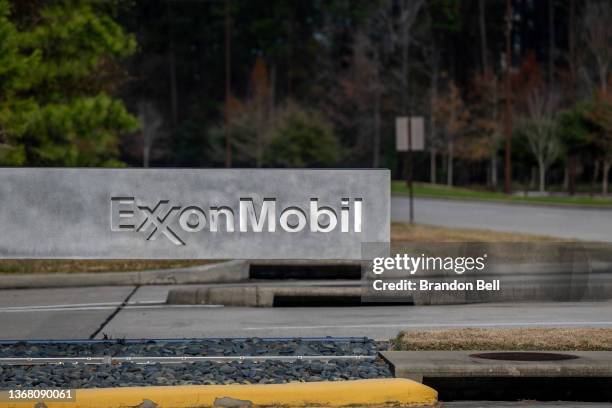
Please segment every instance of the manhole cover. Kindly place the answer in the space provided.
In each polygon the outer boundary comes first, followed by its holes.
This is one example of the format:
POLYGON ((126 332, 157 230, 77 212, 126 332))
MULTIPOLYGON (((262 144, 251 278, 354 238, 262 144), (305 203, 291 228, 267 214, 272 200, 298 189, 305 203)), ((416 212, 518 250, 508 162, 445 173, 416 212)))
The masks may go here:
POLYGON ((517 361, 555 361, 576 359, 580 357, 568 354, 549 353, 543 352, 493 352, 491 353, 483 353, 471 354, 470 357, 494 360, 517 361))

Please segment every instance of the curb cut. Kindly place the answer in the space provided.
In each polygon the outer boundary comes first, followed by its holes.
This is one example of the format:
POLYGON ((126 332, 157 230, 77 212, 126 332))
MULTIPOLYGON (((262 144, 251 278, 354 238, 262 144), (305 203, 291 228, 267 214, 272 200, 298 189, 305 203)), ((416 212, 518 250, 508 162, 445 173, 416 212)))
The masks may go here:
POLYGON ((249 263, 245 261, 229 261, 212 264, 183 268, 141 271, 125 272, 73 273, 9 275, 0 276, 0 289, 43 288, 103 286, 158 285, 177 284, 220 283, 241 282, 249 279, 249 263))
MULTIPOLYGON (((312 406, 328 407, 407 406, 433 407, 437 402, 437 392, 429 387, 408 379, 369 379, 365 380, 326 382, 312 382, 306 383, 296 382, 284 384, 253 384, 169 386, 133 387, 91 389, 76 390, 75 401, 57 402, 45 402, 44 406, 50 408, 110 408, 122 407, 145 408, 219 407, 246 408, 277 406, 303 407, 312 406)), ((0 402, 0 408, 7 408, 33 406, 33 401, 21 402, 0 402)))

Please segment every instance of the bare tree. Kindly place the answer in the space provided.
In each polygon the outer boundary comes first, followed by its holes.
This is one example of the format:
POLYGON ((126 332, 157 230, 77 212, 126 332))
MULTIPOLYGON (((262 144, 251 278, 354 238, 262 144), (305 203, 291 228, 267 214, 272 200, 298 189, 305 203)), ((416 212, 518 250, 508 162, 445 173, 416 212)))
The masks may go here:
POLYGON ((139 102, 139 119, 141 124, 141 128, 143 140, 143 149, 142 153, 143 157, 143 167, 149 167, 152 148, 156 140, 160 135, 160 131, 162 124, 162 116, 151 101, 143 100, 139 102))
POLYGON ((527 140, 529 149, 537 161, 539 173, 539 191, 544 193, 545 189, 546 173, 551 164, 559 157, 562 151, 562 145, 558 134, 557 121, 555 114, 559 105, 559 97, 557 92, 543 87, 540 87, 529 94, 527 101, 528 108, 527 115, 520 123, 520 127, 527 140))
POLYGON ((258 56, 251 73, 251 98, 247 103, 246 109, 250 110, 251 124, 256 136, 255 143, 255 157, 256 167, 262 167, 263 163, 263 154, 268 141, 265 140, 265 133, 271 119, 273 106, 272 101, 272 91, 267 66, 263 58, 258 56))
POLYGON ((458 88, 453 81, 450 81, 448 86, 444 93, 438 99, 435 108, 436 121, 440 124, 447 143, 447 185, 453 185, 454 175, 455 144, 464 133, 467 128, 469 117, 469 112, 465 104, 458 88))
POLYGON ((374 40, 371 35, 371 31, 376 29, 376 17, 367 24, 366 30, 358 33, 355 40, 353 52, 352 64, 348 77, 340 81, 347 95, 351 94, 358 97, 357 101, 363 114, 360 128, 371 134, 372 167, 380 167, 382 100, 385 88, 382 76, 384 69, 382 65, 383 61, 383 52, 382 45, 374 40))
MULTIPOLYGON (((498 184, 498 152, 501 144, 503 133, 501 112, 503 108, 502 80, 490 71, 487 71, 482 74, 475 74, 471 81, 472 97, 470 108, 473 119, 472 125, 478 133, 477 142, 480 148, 471 150, 483 150, 484 156, 488 158, 490 163, 489 180, 491 188, 497 188, 498 184)), ((471 154, 475 158, 481 154, 471 154)))
POLYGON ((438 102, 438 85, 440 73, 440 50, 434 47, 431 52, 429 60, 431 69, 430 81, 429 116, 429 123, 428 144, 430 155, 430 182, 434 185, 437 181, 437 164, 436 160, 437 154, 440 144, 437 122, 435 112, 438 102))
POLYGON ((610 141, 610 128, 609 111, 601 108, 608 106, 610 98, 608 90, 612 66, 612 8, 612 4, 607 0, 589 0, 586 4, 581 21, 582 44, 585 50, 582 54, 581 70, 586 81, 590 86, 590 91, 595 95, 596 111, 605 113, 596 115, 598 125, 604 130, 597 143, 601 147, 602 167, 603 172, 602 187, 603 195, 607 194, 608 176, 612 163, 612 145, 610 141), (594 72, 590 67, 596 68, 594 72))
POLYGON ((593 135, 595 144, 600 148, 599 154, 601 158, 603 178, 602 179, 602 193, 604 196, 608 194, 608 182, 610 169, 612 168, 612 95, 599 91, 596 95, 592 108, 588 115, 591 122, 596 126, 596 130, 593 135))
POLYGON ((397 44, 399 48, 401 57, 401 76, 400 80, 402 96, 401 100, 402 114, 408 114, 409 107, 408 98, 410 93, 408 88, 409 82, 408 72, 409 64, 409 51, 412 41, 411 30, 423 5, 424 0, 401 0, 399 3, 399 18, 397 21, 397 34, 394 38, 397 40, 397 44))
MULTIPOLYGON (((582 20, 582 32, 584 45, 589 52, 585 54, 587 58, 592 58, 596 71, 594 81, 599 83, 598 87, 601 92, 607 93, 608 84, 612 62, 612 3, 608 0, 599 1, 591 0, 586 5, 582 20)), ((585 68, 591 65, 591 60, 584 61, 585 68)), ((587 76, 587 80, 590 80, 590 76, 587 76)))
POLYGON ((424 5, 424 0, 399 0, 395 8, 394 2, 388 1, 384 8, 384 11, 380 18, 386 27, 387 42, 387 46, 392 64, 399 68, 390 71, 390 78, 393 83, 400 85, 391 87, 396 90, 399 101, 399 106, 400 114, 405 115, 409 114, 409 99, 410 93, 409 84, 410 48, 414 41, 412 31, 417 21, 417 18, 424 5))
POLYGON ((437 181, 437 159, 438 153, 442 146, 442 142, 438 123, 435 112, 438 104, 439 91, 440 71, 442 55, 440 47, 436 38, 432 16, 429 8, 426 8, 426 22, 425 31, 423 36, 427 39, 421 43, 421 49, 423 56, 423 73, 429 77, 428 105, 429 115, 428 120, 427 147, 429 151, 430 159, 430 183, 435 184, 437 181))

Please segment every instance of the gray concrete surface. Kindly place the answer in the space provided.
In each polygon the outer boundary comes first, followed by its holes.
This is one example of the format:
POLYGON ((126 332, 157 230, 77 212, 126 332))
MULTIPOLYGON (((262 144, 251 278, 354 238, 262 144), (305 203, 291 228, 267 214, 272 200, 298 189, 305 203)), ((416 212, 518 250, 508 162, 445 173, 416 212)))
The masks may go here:
POLYGON ((591 377, 612 378, 612 352, 606 351, 588 351, 554 352, 555 354, 578 358, 554 361, 519 361, 497 360, 473 357, 479 351, 382 351, 382 357, 393 366, 393 372, 396 377, 412 379, 416 381, 422 381, 424 377, 457 377, 461 378, 472 377, 527 377, 531 378, 542 377, 573 377, 578 378, 591 377))
POLYGON ((357 170, 273 169, 96 169, 2 168, 0 172, 0 224, 4 228, 0 238, 0 258, 185 259, 361 259, 361 242, 385 242, 389 240, 389 212, 390 172, 386 169, 357 170))
POLYGON ((0 275, 0 289, 27 288, 78 287, 93 286, 149 285, 172 284, 183 284, 237 282, 247 280, 249 276, 249 266, 247 261, 230 261, 213 264, 182 268, 160 270, 117 272, 73 273, 23 274, 12 274, 0 275))
POLYGON ((71 288, 22 289, 18 289, 0 290, 0 310, 6 310, 11 307, 46 306, 56 306, 86 304, 116 303, 124 300, 132 290, 133 286, 124 286, 122 287, 71 288))
MULTIPOLYGON (((415 222, 425 224, 449 227, 470 228, 544 235, 563 238, 570 238, 584 240, 612 242, 612 209, 599 208, 595 209, 516 204, 508 204, 495 202, 419 198, 415 200, 415 222)), ((401 196, 393 196, 391 202, 391 220, 396 221, 409 221, 409 203, 408 198, 401 196)))
POLYGON ((276 296, 297 298, 310 297, 322 298, 341 297, 361 297, 360 281, 326 281, 299 281, 289 282, 285 281, 269 282, 252 282, 234 285, 195 285, 191 287, 173 288, 168 292, 167 303, 171 305, 212 305, 258 307, 273 307, 276 296))
MULTIPOLYGON (((468 327, 612 327, 612 302, 522 303, 433 306, 341 307, 306 308, 255 308, 166 305, 162 304, 171 286, 146 286, 138 289, 124 308, 106 324, 98 337, 105 333, 116 338, 146 338, 219 337, 366 336, 378 339, 392 338, 402 329, 468 327)), ((87 338, 110 316, 134 287, 92 288, 41 289, 23 290, 0 290, 0 339, 87 338)))
POLYGON ((612 327, 612 303, 561 303, 553 305, 542 304, 427 306, 354 307, 338 308, 246 308, 230 307, 215 309, 171 308, 147 309, 124 309, 106 327, 105 331, 116 337, 199 337, 203 336, 218 337, 257 337, 352 336, 366 336, 378 339, 392 338, 402 329, 465 327, 612 327))
POLYGON ((94 289, 79 288, 0 290, 0 339, 56 339, 87 338, 98 329, 98 328, 127 296, 132 291, 133 287, 98 287, 94 289))

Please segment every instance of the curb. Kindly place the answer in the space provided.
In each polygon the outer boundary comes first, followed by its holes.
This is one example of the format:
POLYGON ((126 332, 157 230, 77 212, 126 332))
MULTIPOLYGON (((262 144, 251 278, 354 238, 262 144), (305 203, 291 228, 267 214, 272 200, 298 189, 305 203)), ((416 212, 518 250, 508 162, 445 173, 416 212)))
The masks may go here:
POLYGON ((434 351, 383 351, 378 354, 391 365, 393 374, 399 378, 408 378, 419 382, 425 377, 432 379, 437 377, 466 379, 471 378, 481 379, 490 377, 501 378, 521 377, 526 378, 575 378, 608 379, 612 377, 612 351, 566 351, 544 350, 522 351, 487 350, 465 350, 457 351, 438 350, 434 351), (522 355, 533 355, 532 359, 511 358, 522 355), (479 357, 487 354, 498 356, 493 358, 479 357), (545 356, 551 354, 557 358, 546 360, 545 356))
MULTIPOLYGON (((76 390, 75 401, 57 402, 45 402, 43 406, 50 408, 114 408, 118 407, 149 408, 215 407, 234 408, 268 407, 273 406, 300 407, 316 406, 323 407, 411 406, 432 407, 437 403, 437 391, 429 387, 408 379, 371 379, 367 380, 276 384, 169 386, 131 387, 76 390)), ((34 406, 34 401, 21 402, 0 402, 0 408, 34 406)))
POLYGON ((297 287, 254 285, 252 286, 238 286, 234 287, 228 286, 215 287, 213 286, 171 289, 168 293, 166 303, 174 305, 219 305, 241 307, 273 307, 275 296, 294 297, 315 297, 319 298, 342 297, 361 297, 361 286, 340 287, 318 286, 297 287))
POLYGON ((241 282, 249 279, 249 263, 245 261, 230 261, 212 264, 183 268, 142 271, 124 272, 67 273, 55 274, 42 274, 8 275, 0 276, 0 289, 42 288, 63 287, 114 286, 184 284, 241 282))

